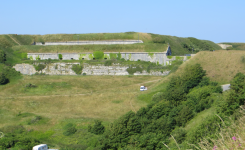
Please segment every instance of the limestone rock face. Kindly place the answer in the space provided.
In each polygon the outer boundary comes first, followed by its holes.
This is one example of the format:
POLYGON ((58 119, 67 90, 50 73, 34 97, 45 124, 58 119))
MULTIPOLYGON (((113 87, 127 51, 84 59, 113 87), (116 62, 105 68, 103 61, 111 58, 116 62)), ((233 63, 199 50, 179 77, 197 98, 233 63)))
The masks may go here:
POLYGON ((20 71, 21 74, 30 75, 37 73, 36 72, 35 68, 33 68, 35 67, 29 64, 23 64, 25 63, 21 64, 17 64, 12 68, 15 68, 16 71, 20 71))
MULTIPOLYGON (((111 66, 97 65, 96 66, 94 65, 84 64, 83 71, 82 69, 82 74, 84 73, 87 75, 129 75, 129 73, 127 71, 128 66, 122 66, 119 64, 115 64, 111 66)), ((71 69, 73 64, 80 64, 78 63, 53 63, 51 64, 47 64, 45 68, 42 70, 42 74, 43 73, 50 75, 76 75, 76 73, 71 69)), ((21 73, 27 75, 32 75, 36 73, 36 72, 41 73, 41 71, 40 72, 36 71, 33 65, 27 64, 17 64, 12 68, 14 68, 21 73)), ((144 70, 145 71, 133 73, 135 74, 133 75, 144 75, 163 76, 168 75, 170 71, 160 72, 162 71, 151 71, 149 74, 148 72, 144 70)))

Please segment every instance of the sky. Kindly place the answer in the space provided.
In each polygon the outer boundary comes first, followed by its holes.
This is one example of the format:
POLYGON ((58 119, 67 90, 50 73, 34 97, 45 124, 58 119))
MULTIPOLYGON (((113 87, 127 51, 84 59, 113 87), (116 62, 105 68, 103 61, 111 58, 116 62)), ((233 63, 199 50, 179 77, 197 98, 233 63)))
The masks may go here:
POLYGON ((159 0, 75 0, 44 0, 40 1, 34 0, 0 0, 0 34, 57 34, 62 33, 66 34, 99 33, 112 33, 127 32, 131 31, 183 37, 193 37, 204 40, 209 40, 216 43, 225 42, 241 42, 245 43, 245 0, 159 0))

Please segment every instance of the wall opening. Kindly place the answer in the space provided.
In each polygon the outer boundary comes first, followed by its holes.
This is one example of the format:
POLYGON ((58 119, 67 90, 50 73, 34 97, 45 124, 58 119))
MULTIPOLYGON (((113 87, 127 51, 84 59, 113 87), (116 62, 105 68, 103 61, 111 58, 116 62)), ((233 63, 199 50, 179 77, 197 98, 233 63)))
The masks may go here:
POLYGON ((106 60, 108 58, 103 58, 106 60))
POLYGON ((92 59, 95 60, 95 58, 92 59))
POLYGON ((73 58, 70 59, 73 60, 73 58))
POLYGON ((84 60, 84 58, 81 59, 84 60))

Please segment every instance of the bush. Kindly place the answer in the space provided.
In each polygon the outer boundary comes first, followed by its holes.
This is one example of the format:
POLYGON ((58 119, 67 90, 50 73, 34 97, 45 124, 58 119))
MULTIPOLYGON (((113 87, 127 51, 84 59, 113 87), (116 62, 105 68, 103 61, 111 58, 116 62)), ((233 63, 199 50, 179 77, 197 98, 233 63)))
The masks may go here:
POLYGON ((29 83, 24 86, 27 88, 36 88, 37 86, 33 84, 29 83))
POLYGON ((6 53, 2 50, 0 50, 0 63, 5 63, 6 59, 6 53))
POLYGON ((35 116, 35 117, 27 122, 28 125, 35 124, 39 122, 42 118, 41 116, 35 116))
POLYGON ((93 52, 93 55, 95 59, 103 59, 104 55, 104 52, 100 51, 97 51, 93 52))
POLYGON ((36 65, 38 66, 34 66, 36 71, 42 71, 46 66, 47 65, 41 64, 36 65))
POLYGON ((103 134, 105 130, 105 128, 102 124, 101 125, 102 121, 97 120, 93 121, 96 123, 92 126, 90 124, 88 127, 88 132, 90 132, 96 134, 96 135, 103 134))
POLYGON ((62 60, 63 57, 62 54, 58 54, 59 59, 62 60))
POLYGON ((111 66, 113 62, 113 60, 108 60, 106 61, 105 61, 104 65, 107 66, 111 66))
POLYGON ((71 69, 78 75, 82 73, 83 66, 81 66, 78 64, 73 64, 71 69))
POLYGON ((129 74, 132 75, 138 71, 138 72, 142 73, 143 70, 144 69, 138 66, 134 67, 130 66, 130 67, 126 69, 129 74))
POLYGON ((121 55, 120 51, 117 55, 117 60, 120 60, 121 59, 121 55))
POLYGON ((76 133, 77 129, 74 127, 76 126, 71 123, 67 123, 69 124, 65 124, 67 125, 62 129, 66 130, 63 132, 63 135, 68 136, 73 134, 76 133))
POLYGON ((8 79, 6 77, 4 73, 0 73, 0 85, 4 85, 4 84, 8 83, 8 79))

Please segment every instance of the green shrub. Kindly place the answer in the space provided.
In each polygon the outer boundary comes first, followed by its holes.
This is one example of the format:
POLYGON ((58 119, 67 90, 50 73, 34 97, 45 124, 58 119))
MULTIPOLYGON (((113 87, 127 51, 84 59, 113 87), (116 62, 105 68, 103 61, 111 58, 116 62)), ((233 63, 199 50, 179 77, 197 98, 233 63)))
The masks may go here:
POLYGON ((62 54, 58 54, 59 59, 62 60, 63 57, 62 54))
POLYGON ((121 55, 120 51, 117 55, 117 60, 120 60, 121 59, 121 55))
POLYGON ((113 62, 113 60, 106 60, 104 64, 106 66, 111 66, 113 62))
POLYGON ((169 56, 171 55, 167 56, 168 59, 172 59, 173 57, 174 56, 169 56))
POLYGON ((27 59, 27 53, 21 53, 21 58, 23 59, 27 59))
POLYGON ((109 56, 110 54, 110 59, 116 59, 117 58, 117 54, 115 53, 110 53, 109 56))
POLYGON ((134 67, 131 66, 125 70, 130 74, 131 75, 132 75, 137 72, 143 73, 142 72, 143 70, 144 69, 138 66, 134 67))
POLYGON ((103 59, 104 55, 104 52, 100 51, 97 51, 93 52, 93 55, 95 59, 103 59))
POLYGON ((4 85, 4 84, 8 83, 8 79, 6 77, 4 73, 0 73, 0 85, 4 85))
POLYGON ((103 134, 105 130, 105 128, 102 124, 101 125, 102 121, 97 120, 93 121, 96 123, 92 126, 90 124, 88 127, 88 132, 90 132, 96 134, 96 135, 103 134))
POLYGON ((178 56, 176 56, 176 60, 183 60, 185 58, 178 56))
POLYGON ((82 73, 83 66, 82 66, 78 64, 73 64, 71 69, 78 75, 82 73))
POLYGON ((66 123, 66 127, 65 125, 63 129, 65 130, 63 133, 63 135, 68 136, 73 134, 76 133, 77 129, 76 129, 74 124, 70 123, 68 123, 67 125, 66 123))
POLYGON ((35 124, 39 122, 42 118, 41 116, 35 116, 35 117, 27 122, 28 125, 35 124))
POLYGON ((34 66, 36 71, 41 71, 47 66, 43 64, 39 64, 36 66, 37 65, 34 66))
POLYGON ((6 59, 6 53, 2 50, 0 50, 0 63, 5 63, 6 59))
POLYGON ((25 88, 36 88, 37 86, 33 84, 29 83, 25 85, 25 88))

